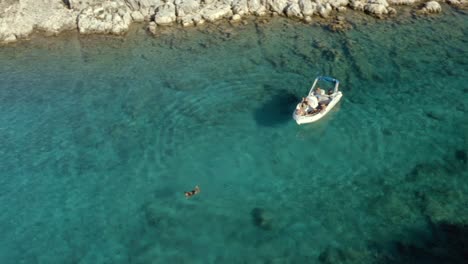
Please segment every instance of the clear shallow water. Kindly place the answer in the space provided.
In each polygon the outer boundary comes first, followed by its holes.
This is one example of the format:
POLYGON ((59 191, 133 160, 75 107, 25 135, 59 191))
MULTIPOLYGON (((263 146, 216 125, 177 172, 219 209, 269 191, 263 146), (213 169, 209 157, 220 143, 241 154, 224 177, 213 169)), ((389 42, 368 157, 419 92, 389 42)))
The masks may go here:
POLYGON ((277 19, 266 24, 251 24, 232 28, 228 25, 208 26, 203 29, 169 30, 154 38, 137 31, 124 38, 101 37, 44 39, 0 49, 0 96, 0 205, 0 263, 243 263, 387 263, 462 262, 468 221, 468 187, 466 167, 468 132, 467 122, 468 38, 466 14, 451 13, 443 16, 401 22, 380 21, 367 25, 355 25, 354 30, 335 35, 322 28, 277 19), (316 124, 297 126, 290 117, 295 103, 306 92, 317 73, 335 76, 342 81, 343 100, 328 117, 316 124), (199 184, 201 194, 187 201, 182 194, 199 184))

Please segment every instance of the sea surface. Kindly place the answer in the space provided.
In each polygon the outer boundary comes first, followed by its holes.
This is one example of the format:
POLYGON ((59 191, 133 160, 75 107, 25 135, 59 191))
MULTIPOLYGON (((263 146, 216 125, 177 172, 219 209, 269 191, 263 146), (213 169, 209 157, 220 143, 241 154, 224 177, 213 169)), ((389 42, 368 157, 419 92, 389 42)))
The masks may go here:
POLYGON ((166 28, 156 36, 148 35, 140 25, 125 37, 63 35, 56 37, 35 37, 31 41, 0 47, 0 263, 361 263, 466 263, 468 243, 468 15, 444 6, 444 15, 378 20, 369 17, 353 22, 351 31, 333 33, 327 27, 275 18, 265 23, 262 19, 252 20, 246 25, 212 24, 197 28, 166 28), (291 117, 296 104, 307 92, 317 75, 329 75, 341 80, 342 100, 325 118, 316 123, 298 126, 291 117), (202 191, 190 199, 184 198, 184 191, 192 190, 197 184, 202 191))

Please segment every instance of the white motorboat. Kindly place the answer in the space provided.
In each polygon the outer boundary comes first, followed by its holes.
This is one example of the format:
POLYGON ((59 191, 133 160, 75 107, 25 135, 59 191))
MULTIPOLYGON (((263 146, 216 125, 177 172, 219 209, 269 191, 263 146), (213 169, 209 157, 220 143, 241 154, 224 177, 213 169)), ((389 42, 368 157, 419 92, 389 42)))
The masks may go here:
POLYGON ((338 90, 339 81, 331 77, 319 76, 315 80, 306 98, 302 98, 302 101, 298 103, 292 117, 296 120, 297 124, 311 123, 316 121, 320 119, 328 113, 340 100, 342 96, 342 92, 338 90))

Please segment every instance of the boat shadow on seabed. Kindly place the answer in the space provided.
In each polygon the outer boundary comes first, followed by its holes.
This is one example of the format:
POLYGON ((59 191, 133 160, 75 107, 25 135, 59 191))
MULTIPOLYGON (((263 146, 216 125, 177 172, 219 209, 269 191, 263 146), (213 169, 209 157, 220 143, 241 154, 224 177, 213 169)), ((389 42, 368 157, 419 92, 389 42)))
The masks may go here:
POLYGON ((271 127, 276 126, 287 123, 292 120, 291 113, 291 109, 295 109, 294 108, 297 102, 300 98, 290 92, 286 90, 280 90, 274 94, 271 98, 265 101, 264 104, 254 111, 254 117, 257 124, 263 126, 271 127))

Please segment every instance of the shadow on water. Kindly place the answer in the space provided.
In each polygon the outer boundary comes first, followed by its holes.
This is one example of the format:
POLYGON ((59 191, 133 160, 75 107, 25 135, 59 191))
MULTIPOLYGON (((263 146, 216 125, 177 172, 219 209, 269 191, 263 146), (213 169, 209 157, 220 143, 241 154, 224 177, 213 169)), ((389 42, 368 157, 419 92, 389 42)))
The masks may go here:
POLYGON ((381 262, 382 264, 399 263, 435 263, 449 263, 458 264, 467 263, 468 259, 468 224, 455 224, 442 222, 431 225, 431 236, 428 238, 420 238, 418 243, 407 243, 400 241, 394 242, 395 255, 387 258, 381 262))
POLYGON ((412 237, 414 237, 411 242, 404 240, 399 240, 379 245, 371 242, 367 249, 361 248, 339 248, 331 246, 326 247, 320 254, 317 261, 322 264, 355 263, 404 264, 462 264, 467 263, 468 257, 468 225, 464 224, 456 224, 443 222, 430 225, 430 232, 423 230, 412 230, 412 237))
POLYGON ((295 107, 300 98, 290 92, 286 90, 280 90, 274 94, 271 98, 264 102, 263 105, 254 111, 254 117, 258 125, 271 127, 279 125, 288 122, 292 120, 292 114, 295 107))

